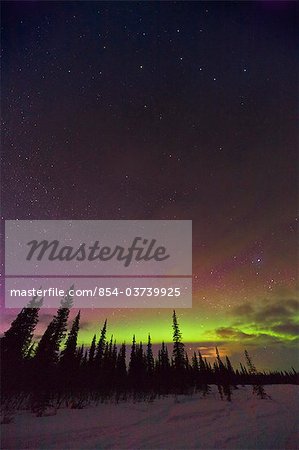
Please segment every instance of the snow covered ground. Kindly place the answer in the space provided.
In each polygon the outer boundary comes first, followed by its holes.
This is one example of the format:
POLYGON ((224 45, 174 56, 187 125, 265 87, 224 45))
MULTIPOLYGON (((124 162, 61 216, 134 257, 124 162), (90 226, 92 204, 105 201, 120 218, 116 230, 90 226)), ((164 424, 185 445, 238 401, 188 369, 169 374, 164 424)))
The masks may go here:
POLYGON ((216 388, 212 387, 212 392, 205 400, 198 395, 190 397, 180 396, 176 402, 173 397, 157 400, 152 403, 140 403, 104 404, 79 410, 64 409, 58 410, 57 415, 38 418, 28 412, 17 413, 12 424, 1 425, 2 449, 139 449, 232 449, 264 449, 270 450, 277 449, 290 450, 299 448, 298 426, 299 408, 299 386, 287 385, 266 386, 266 392, 273 398, 269 400, 260 400, 252 396, 250 385, 233 392, 233 399, 231 403, 219 399, 216 388))

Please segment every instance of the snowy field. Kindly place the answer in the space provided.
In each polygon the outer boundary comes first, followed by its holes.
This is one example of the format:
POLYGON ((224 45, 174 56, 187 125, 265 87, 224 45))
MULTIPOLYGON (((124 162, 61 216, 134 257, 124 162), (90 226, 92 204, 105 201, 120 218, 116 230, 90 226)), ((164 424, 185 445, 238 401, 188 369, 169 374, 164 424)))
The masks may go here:
POLYGON ((176 402, 173 397, 157 400, 152 403, 140 403, 104 404, 79 410, 66 409, 58 410, 57 415, 38 418, 27 412, 18 413, 12 423, 1 426, 2 449, 137 449, 218 449, 265 449, 270 450, 277 449, 290 450, 299 448, 298 426, 299 410, 299 386, 287 385, 266 386, 266 392, 273 398, 269 400, 260 400, 252 396, 250 386, 233 391, 233 402, 221 401, 218 396, 217 388, 213 387, 210 395, 204 399, 197 395, 190 397, 180 396, 176 402))

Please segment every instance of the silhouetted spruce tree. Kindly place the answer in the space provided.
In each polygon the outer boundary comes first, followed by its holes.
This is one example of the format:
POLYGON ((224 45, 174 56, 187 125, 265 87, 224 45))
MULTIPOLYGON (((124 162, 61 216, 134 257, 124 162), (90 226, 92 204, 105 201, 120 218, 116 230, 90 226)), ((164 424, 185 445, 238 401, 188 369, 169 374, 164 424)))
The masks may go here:
MULTIPOLYGON (((34 358, 35 367, 40 366, 40 367, 44 366, 46 368, 51 363, 55 362, 55 353, 53 350, 52 340, 54 339, 56 326, 56 315, 48 325, 37 346, 34 358)), ((57 310, 60 312, 62 310, 57 310)))
POLYGON ((201 374, 205 374, 207 370, 206 369, 206 365, 204 360, 202 356, 200 351, 198 349, 198 360, 199 370, 201 374))
POLYGON ((210 388, 208 384, 209 380, 210 377, 211 379, 211 369, 208 367, 206 359, 204 360, 202 356, 200 351, 198 351, 198 356, 199 376, 199 386, 202 391, 203 395, 205 396, 210 392, 210 388))
POLYGON ((230 380, 228 370, 224 363, 222 361, 219 354, 218 348, 216 347, 217 370, 218 388, 219 391, 219 385, 223 386, 222 387, 222 391, 226 397, 227 401, 231 401, 232 390, 231 389, 230 380))
POLYGON ((234 371, 234 370, 230 361, 227 355, 226 358, 226 366, 227 370, 231 377, 232 375, 233 377, 234 371))
POLYGON ((100 367, 104 354, 105 347, 106 341, 107 321, 107 318, 104 323, 96 349, 95 358, 95 363, 97 367, 100 367))
POLYGON ((250 376, 251 375, 255 375, 257 374, 257 370, 247 350, 244 351, 244 352, 250 376))
MULTIPOLYGON (((52 320, 46 329, 42 337, 37 346, 35 357, 35 364, 38 370, 46 370, 48 366, 50 366, 54 364, 58 361, 60 345, 66 333, 68 316, 73 303, 73 298, 69 295, 69 291, 61 301, 61 306, 52 320)), ((69 288, 72 289, 73 287, 69 288)))
POLYGON ((176 392, 184 392, 186 387, 186 380, 187 376, 186 365, 186 361, 184 345, 182 341, 182 337, 176 315, 175 311, 173 311, 173 326, 172 324, 173 332, 173 347, 172 360, 173 376, 173 380, 174 388, 176 392))
POLYGON ((225 366, 220 357, 219 351, 217 345, 216 348, 216 358, 219 370, 220 375, 225 373, 225 366))
POLYGON ((222 385, 220 381, 220 370, 218 362, 215 361, 213 365, 213 369, 215 376, 215 378, 218 390, 221 400, 223 400, 223 389, 222 385))
POLYGON ((147 372, 150 377, 152 377, 154 372, 154 360, 151 341, 150 333, 148 336, 147 350, 146 354, 147 368, 147 372))
POLYGON ((111 357, 113 365, 113 368, 116 369, 117 359, 117 348, 116 341, 115 339, 113 345, 112 350, 111 357))
POLYGON ((120 378, 125 377, 127 372, 126 365, 126 346, 124 342, 121 346, 117 356, 117 364, 116 364, 118 376, 120 378))
POLYGON ((237 389, 236 382, 236 374, 230 361, 227 355, 226 357, 226 368, 227 370, 228 376, 230 383, 231 384, 233 385, 235 389, 237 389))
POLYGON ((130 386, 135 392, 135 394, 139 395, 144 392, 146 379, 146 356, 143 351, 143 347, 142 342, 136 345, 135 336, 134 334, 132 343, 128 374, 130 386))
POLYGON ((157 391, 162 394, 166 392, 172 384, 170 373, 170 364, 167 346, 162 341, 161 348, 158 352, 158 356, 155 367, 155 383, 157 391))
POLYGON ((168 353, 168 349, 164 342, 162 342, 161 353, 161 362, 162 368, 168 370, 169 372, 170 366, 169 356, 168 353))
POLYGON ((241 362, 240 363, 241 375, 242 383, 240 384, 244 385, 246 384, 247 376, 248 376, 248 372, 246 368, 246 367, 243 366, 241 362))
POLYGON ((196 352, 194 351, 192 358, 192 368, 195 374, 197 375, 199 370, 199 366, 196 352))
POLYGON ((184 370, 185 366, 185 354, 184 345, 182 342, 182 337, 176 315, 175 311, 173 311, 173 360, 174 368, 181 371, 184 370))
POLYGON ((109 344, 110 343, 106 342, 100 368, 101 384, 101 386, 105 394, 109 393, 108 392, 108 387, 110 387, 111 377, 112 379, 112 374, 108 374, 111 369, 110 353, 109 348, 109 344))
POLYGON ((161 345, 161 349, 158 351, 157 368, 159 368, 162 370, 169 369, 170 367, 170 363, 169 359, 167 346, 165 345, 164 340, 161 345))
POLYGON ((249 373, 253 378, 254 382, 253 387, 253 394, 257 395, 260 399, 265 399, 270 397, 266 394, 264 387, 261 383, 259 379, 259 375, 255 366, 252 360, 247 351, 246 349, 244 353, 245 354, 246 362, 248 367, 249 373))
POLYGON ((38 321, 38 314, 44 298, 38 299, 37 295, 30 301, 26 307, 22 309, 15 319, 11 324, 10 328, 6 331, 1 339, 1 358, 2 364, 8 364, 12 365, 20 363, 26 355, 31 344, 34 330, 38 321))
POLYGON ((62 390, 61 381, 57 376, 57 364, 59 357, 59 352, 62 341, 66 333, 68 316, 73 303, 73 299, 70 295, 69 290, 61 301, 61 306, 52 320, 46 329, 42 337, 37 346, 36 352, 32 362, 33 362, 33 372, 34 386, 33 395, 31 401, 31 405, 32 411, 37 413, 38 416, 41 416, 46 408, 49 404, 49 399, 53 390, 62 390))
POLYGON ((90 347, 88 361, 90 366, 91 365, 93 364, 96 350, 96 333, 93 337, 90 347))
POLYGON ((119 399, 119 395, 125 390, 127 383, 127 379, 126 358, 126 347, 125 343, 123 343, 120 348, 117 356, 116 367, 116 386, 117 400, 119 399))
POLYGON ((117 354, 115 341, 113 344, 113 336, 111 336, 110 341, 105 344, 105 348, 104 353, 102 364, 102 378, 104 391, 108 392, 112 387, 114 382, 117 354))
POLYGON ((80 387, 82 387, 82 382, 83 368, 84 367, 85 369, 86 363, 85 355, 87 358, 87 353, 84 348, 84 344, 83 344, 78 348, 76 349, 73 361, 71 364, 73 368, 74 369, 70 372, 73 374, 71 379, 71 383, 77 391, 80 387))
POLYGON ((79 329, 80 317, 80 310, 74 320, 66 341, 65 346, 61 353, 60 362, 61 367, 66 370, 71 372, 77 365, 78 359, 80 363, 80 360, 83 355, 83 347, 80 353, 77 354, 77 341, 79 329))
POLYGON ((34 347, 32 341, 34 330, 38 321, 39 310, 43 302, 43 298, 39 299, 35 295, 25 308, 23 308, 12 323, 10 327, 4 334, 0 341, 1 353, 1 391, 5 392, 9 390, 24 387, 31 378, 30 376, 31 364, 30 358, 34 347))
POLYGON ((199 367, 199 363, 196 352, 194 351, 191 362, 192 372, 192 376, 193 384, 196 389, 200 389, 201 387, 202 381, 200 375, 199 367))
POLYGON ((134 369, 136 362, 136 342, 135 335, 133 335, 131 350, 130 357, 128 373, 130 376, 134 370, 134 369))

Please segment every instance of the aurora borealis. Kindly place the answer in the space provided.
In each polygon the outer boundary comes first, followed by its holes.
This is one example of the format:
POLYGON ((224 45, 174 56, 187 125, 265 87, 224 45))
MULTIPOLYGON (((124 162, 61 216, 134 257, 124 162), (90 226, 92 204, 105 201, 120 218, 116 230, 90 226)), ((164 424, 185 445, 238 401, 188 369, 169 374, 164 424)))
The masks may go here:
MULTIPOLYGON (((177 310, 184 341, 190 349, 200 348, 207 357, 213 355, 215 343, 237 363, 244 348, 249 348, 259 367, 270 368, 298 367, 298 341, 297 226, 297 92, 296 14, 298 6, 293 2, 64 2, 2 2, 2 41, 3 57, 2 80, 2 219, 115 219, 191 219, 193 223, 193 308, 177 310)), ((171 341, 171 310, 82 310, 80 340, 86 347, 108 317, 108 335, 113 334, 119 344, 124 340, 129 344, 134 333, 137 340, 146 341, 149 331, 154 344, 171 341)), ((2 289, 1 332, 6 330, 16 312, 5 308, 2 289)), ((37 331, 37 339, 49 321, 52 311, 42 311, 37 331)))

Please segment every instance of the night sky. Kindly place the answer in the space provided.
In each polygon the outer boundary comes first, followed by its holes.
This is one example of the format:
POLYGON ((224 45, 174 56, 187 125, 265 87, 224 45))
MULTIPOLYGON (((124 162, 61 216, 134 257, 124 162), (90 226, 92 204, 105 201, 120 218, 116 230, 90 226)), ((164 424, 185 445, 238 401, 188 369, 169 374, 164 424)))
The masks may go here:
MULTIPOLYGON (((297 226, 297 131, 298 71, 296 45, 296 15, 298 7, 294 2, 110 2, 2 2, 2 219, 193 219, 193 308, 178 310, 179 323, 188 349, 200 348, 204 356, 213 356, 215 343, 236 362, 245 348, 252 352, 258 366, 269 368, 288 368, 296 364, 298 339, 297 226)), ((150 331, 154 343, 171 341, 171 310, 111 310, 83 311, 80 342, 88 345, 107 316, 109 325, 108 334, 113 333, 118 342, 130 342, 133 332, 137 339, 145 341, 150 331)), ((16 312, 2 308, 2 332, 7 328, 16 312)), ((37 334, 42 331, 51 318, 48 311, 43 312, 37 334)))

